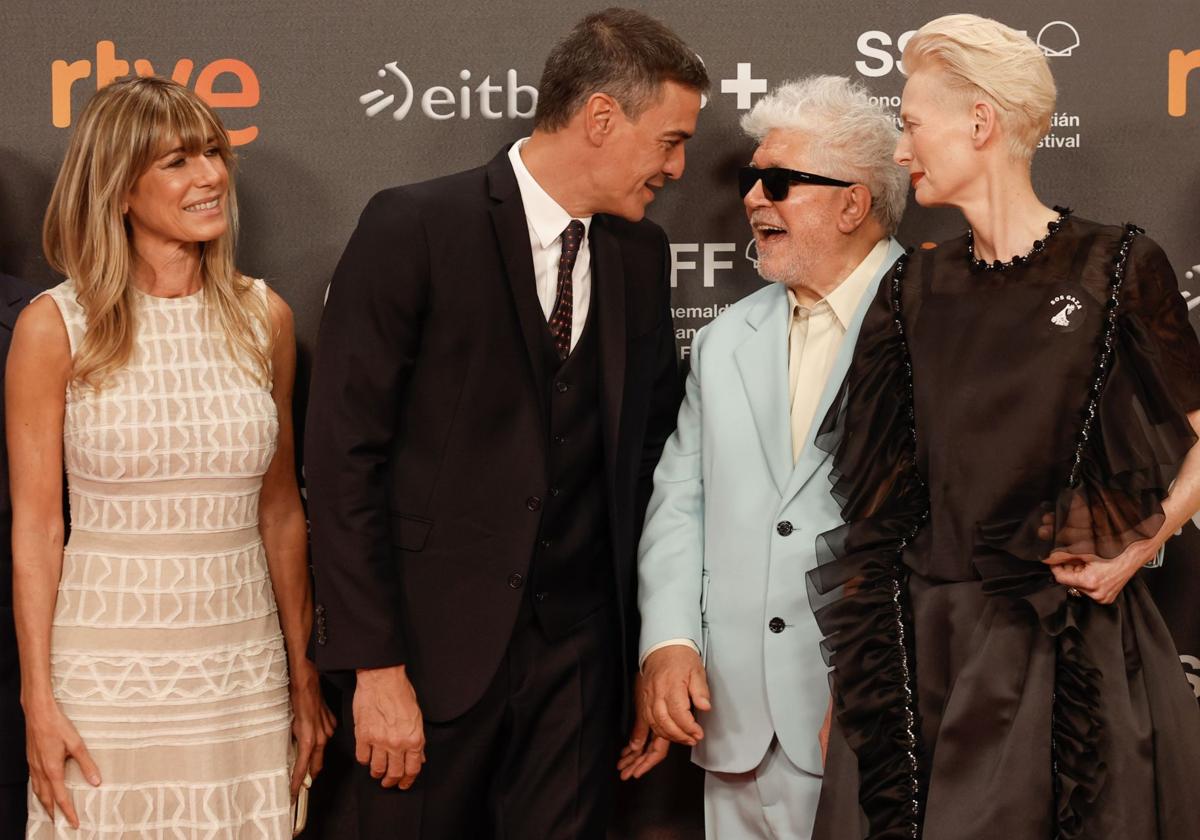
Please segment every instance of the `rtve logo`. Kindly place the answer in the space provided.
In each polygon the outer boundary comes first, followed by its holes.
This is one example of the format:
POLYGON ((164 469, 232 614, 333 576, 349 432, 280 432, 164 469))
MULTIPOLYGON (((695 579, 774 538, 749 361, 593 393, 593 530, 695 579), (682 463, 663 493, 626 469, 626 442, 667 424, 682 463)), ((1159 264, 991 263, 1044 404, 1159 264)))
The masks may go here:
MULTIPOLYGON (((254 70, 239 59, 224 58, 211 61, 201 69, 194 82, 194 91, 212 107, 218 109, 245 109, 257 106, 260 99, 260 85, 254 70), (236 82, 236 89, 215 90, 216 87, 228 87, 228 83, 217 84, 225 75, 236 82)), ((59 128, 70 127, 72 120, 72 89, 75 83, 86 79, 93 74, 93 63, 85 58, 71 62, 57 58, 51 65, 52 124, 59 128)), ((110 40, 97 41, 94 70, 97 90, 130 73, 130 61, 117 58, 114 42, 110 40)), ((176 61, 170 78, 181 84, 190 85, 196 64, 191 58, 181 58, 176 61)), ((228 130, 232 146, 246 145, 258 136, 258 126, 252 125, 244 128, 228 130)), ((142 77, 156 75, 155 67, 146 59, 134 59, 133 72, 142 77)))
MULTIPOLYGON (((532 118, 536 109, 538 94, 536 87, 519 83, 516 69, 508 69, 503 84, 493 83, 489 74, 473 87, 467 84, 459 85, 457 91, 447 86, 434 85, 427 88, 419 95, 419 109, 427 118, 442 121, 456 118, 471 119, 473 109, 483 119, 496 120, 504 118, 532 118)), ((373 117, 390 107, 393 120, 400 121, 406 117, 417 97, 411 80, 395 60, 386 64, 376 72, 378 77, 386 80, 386 86, 369 91, 358 97, 360 105, 365 106, 366 117, 373 117)), ((458 74, 461 82, 470 82, 473 78, 470 70, 464 69, 458 74)))
POLYGON ((1174 117, 1186 116, 1188 103, 1187 98, 1189 77, 1191 72, 1200 68, 1200 50, 1196 50, 1186 53, 1180 49, 1170 51, 1168 59, 1168 113, 1174 117))

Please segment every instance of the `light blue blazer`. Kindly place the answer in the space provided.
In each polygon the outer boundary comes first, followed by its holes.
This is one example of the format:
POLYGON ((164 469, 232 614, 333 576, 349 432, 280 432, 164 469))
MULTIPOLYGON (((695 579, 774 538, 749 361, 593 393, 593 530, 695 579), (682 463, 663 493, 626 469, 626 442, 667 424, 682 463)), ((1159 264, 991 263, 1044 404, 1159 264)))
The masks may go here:
POLYGON ((787 362, 789 311, 785 286, 772 284, 739 301, 697 334, 692 345, 691 367, 676 430, 669 440, 654 475, 654 488, 639 548, 640 652, 674 637, 694 640, 703 653, 712 700, 712 712, 698 714, 706 736, 693 751, 693 762, 710 771, 745 772, 758 766, 775 734, 792 763, 815 775, 822 772, 818 734, 830 700, 826 669, 819 647, 821 637, 808 602, 805 574, 816 565, 816 536, 841 524, 840 511, 829 491, 830 458, 812 441, 849 368, 862 320, 882 278, 904 249, 893 239, 881 268, 865 292, 839 350, 803 450, 793 466, 787 362), (782 633, 770 629, 775 618, 783 621, 782 633))

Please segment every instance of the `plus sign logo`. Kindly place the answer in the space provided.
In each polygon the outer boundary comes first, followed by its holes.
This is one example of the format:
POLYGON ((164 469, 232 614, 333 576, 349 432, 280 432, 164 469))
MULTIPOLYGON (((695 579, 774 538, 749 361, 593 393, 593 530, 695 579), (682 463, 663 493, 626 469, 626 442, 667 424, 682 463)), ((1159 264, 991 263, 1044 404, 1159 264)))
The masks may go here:
POLYGON ((735 78, 721 80, 721 92, 737 94, 736 107, 740 110, 749 110, 752 105, 752 95, 756 93, 765 93, 769 87, 766 79, 755 79, 753 75, 751 63, 747 62, 738 62, 737 71, 735 78))

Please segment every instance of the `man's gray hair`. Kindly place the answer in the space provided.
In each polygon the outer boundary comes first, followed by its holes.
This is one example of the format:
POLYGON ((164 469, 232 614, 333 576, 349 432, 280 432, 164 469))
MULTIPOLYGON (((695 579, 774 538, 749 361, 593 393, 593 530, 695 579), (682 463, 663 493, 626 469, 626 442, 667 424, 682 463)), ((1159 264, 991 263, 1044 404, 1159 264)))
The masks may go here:
POLYGON ((812 76, 783 84, 761 99, 741 121, 742 129, 760 143, 771 130, 799 131, 810 138, 810 156, 815 173, 867 185, 872 197, 872 212, 889 236, 897 230, 905 208, 909 184, 908 171, 894 163, 893 155, 899 136, 894 117, 882 106, 872 100, 868 90, 860 83, 838 76, 812 76))

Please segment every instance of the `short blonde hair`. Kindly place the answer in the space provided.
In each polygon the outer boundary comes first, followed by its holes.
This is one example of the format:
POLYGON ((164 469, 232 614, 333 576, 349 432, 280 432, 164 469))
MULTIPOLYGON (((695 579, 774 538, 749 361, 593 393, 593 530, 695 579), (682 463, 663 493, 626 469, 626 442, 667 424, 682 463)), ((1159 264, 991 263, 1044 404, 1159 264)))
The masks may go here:
POLYGON ((201 273, 206 305, 215 313, 236 360, 264 384, 270 381, 269 316, 265 302, 254 290, 253 281, 236 271, 234 257, 238 216, 234 177, 235 159, 225 130, 215 112, 192 91, 168 79, 136 77, 111 83, 92 97, 75 126, 51 196, 43 227, 43 248, 50 266, 74 281, 86 321, 86 334, 74 360, 73 381, 100 389, 109 375, 128 364, 133 350, 136 293, 131 284, 134 256, 128 227, 121 206, 128 192, 156 158, 178 142, 186 154, 198 154, 215 145, 230 174, 224 206, 229 228, 221 237, 201 244, 201 273))
POLYGON ((972 98, 982 96, 996 107, 999 121, 1007 136, 1011 155, 1016 159, 1030 160, 1040 140, 1048 132, 1056 101, 1056 88, 1045 54, 1028 36, 994 20, 970 14, 954 14, 938 18, 922 26, 907 43, 903 53, 904 72, 909 76, 931 63, 942 70, 953 88, 972 98))

